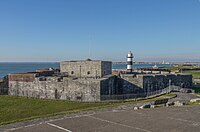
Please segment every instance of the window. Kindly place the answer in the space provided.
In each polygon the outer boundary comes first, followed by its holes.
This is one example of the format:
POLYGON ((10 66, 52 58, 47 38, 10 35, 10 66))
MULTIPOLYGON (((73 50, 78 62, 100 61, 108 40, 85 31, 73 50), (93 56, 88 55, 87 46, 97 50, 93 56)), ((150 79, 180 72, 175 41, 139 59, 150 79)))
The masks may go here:
POLYGON ((45 77, 41 77, 40 76, 39 81, 46 81, 46 78, 45 77))
POLYGON ((83 98, 80 96, 75 97, 78 99, 76 100, 81 100, 83 98))
POLYGON ((58 92, 56 88, 55 91, 55 99, 58 99, 58 92))
POLYGON ((87 73, 89 76, 90 72, 90 71, 88 71, 87 73))
POLYGON ((74 74, 74 71, 71 71, 71 74, 74 74))
POLYGON ((63 80, 63 78, 58 78, 57 80, 58 82, 62 82, 63 80))

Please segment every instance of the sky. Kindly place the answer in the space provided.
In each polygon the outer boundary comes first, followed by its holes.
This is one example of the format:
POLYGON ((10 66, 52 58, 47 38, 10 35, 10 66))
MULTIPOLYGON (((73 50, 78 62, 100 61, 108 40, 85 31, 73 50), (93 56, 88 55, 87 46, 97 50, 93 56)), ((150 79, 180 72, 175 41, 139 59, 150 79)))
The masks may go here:
POLYGON ((80 60, 89 58, 97 60, 126 61, 126 56, 129 51, 133 52, 135 61, 200 61, 200 0, 0 0, 0 62, 38 62, 43 61, 47 62, 51 61, 76 60, 80 60))

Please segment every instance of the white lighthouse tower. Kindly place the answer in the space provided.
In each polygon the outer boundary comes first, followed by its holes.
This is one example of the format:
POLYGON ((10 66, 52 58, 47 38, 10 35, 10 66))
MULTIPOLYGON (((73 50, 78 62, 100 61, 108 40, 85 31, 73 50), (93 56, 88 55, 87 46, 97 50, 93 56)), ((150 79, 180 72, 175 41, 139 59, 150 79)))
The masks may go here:
POLYGON ((132 72, 133 58, 133 54, 130 52, 132 51, 130 51, 127 56, 127 72, 132 72))

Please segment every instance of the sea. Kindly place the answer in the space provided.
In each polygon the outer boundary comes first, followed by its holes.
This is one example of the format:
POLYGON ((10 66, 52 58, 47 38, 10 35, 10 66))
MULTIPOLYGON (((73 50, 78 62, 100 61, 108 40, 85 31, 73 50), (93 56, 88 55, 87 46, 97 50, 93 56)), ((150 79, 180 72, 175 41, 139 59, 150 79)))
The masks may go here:
MULTIPOLYGON (((9 74, 10 73, 17 73, 28 72, 32 72, 38 69, 55 68, 59 68, 59 63, 57 62, 9 62, 3 63, 5 62, 0 62, 0 77, 3 77, 9 74)), ((133 68, 149 68, 155 65, 153 64, 135 64, 134 63, 133 68)), ((115 70, 115 69, 119 70, 119 69, 121 70, 126 69, 126 64, 113 64, 112 69, 115 70)), ((170 64, 157 64, 158 67, 166 67, 171 66, 170 64)))

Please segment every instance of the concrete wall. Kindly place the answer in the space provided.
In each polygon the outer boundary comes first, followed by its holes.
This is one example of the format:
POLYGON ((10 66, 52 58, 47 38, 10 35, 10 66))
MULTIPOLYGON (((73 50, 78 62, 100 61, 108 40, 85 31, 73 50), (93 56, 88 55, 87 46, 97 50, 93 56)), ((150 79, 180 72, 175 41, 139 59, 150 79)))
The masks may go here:
POLYGON ((68 73, 69 76, 74 77, 81 77, 96 78, 100 78, 106 75, 108 75, 112 73, 112 62, 102 61, 65 61, 67 62, 62 62, 60 63, 60 67, 61 73, 68 73))

